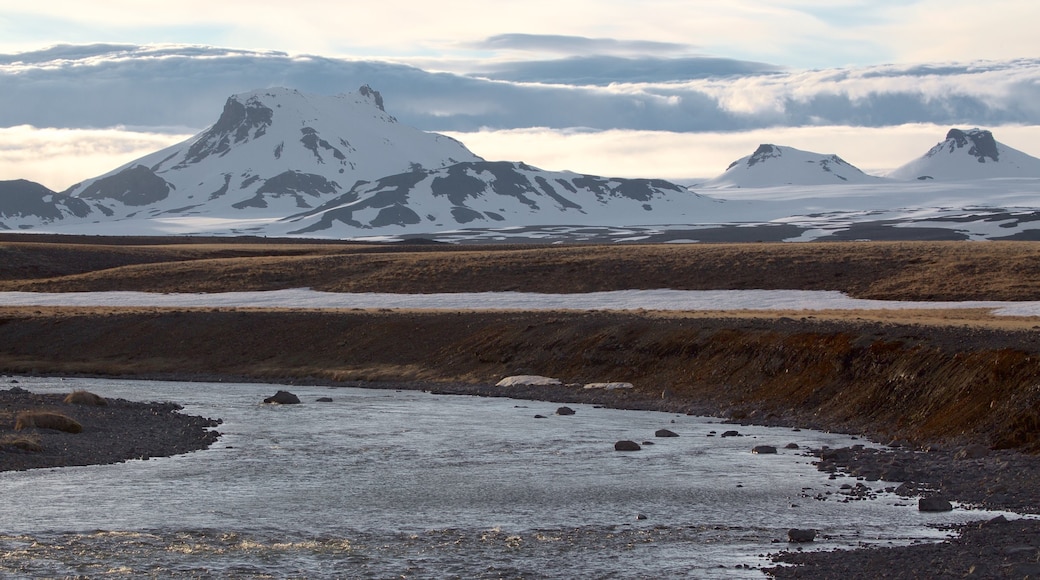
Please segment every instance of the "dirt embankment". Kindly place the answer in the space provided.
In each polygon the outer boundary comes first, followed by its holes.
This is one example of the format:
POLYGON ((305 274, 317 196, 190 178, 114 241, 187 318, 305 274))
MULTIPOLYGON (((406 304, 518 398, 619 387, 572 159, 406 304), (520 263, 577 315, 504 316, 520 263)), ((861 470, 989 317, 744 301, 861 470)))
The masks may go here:
POLYGON ((805 319, 715 318, 593 312, 589 313, 298 311, 30 308, 0 308, 0 370, 14 372, 157 376, 238 376, 260 380, 389 381, 455 382, 485 385, 511 374, 544 374, 574 383, 628 380, 637 386, 638 407, 728 415, 735 418, 865 432, 884 440, 903 439, 921 444, 937 441, 975 441, 994 447, 1040 452, 1040 343, 1035 332, 805 319))

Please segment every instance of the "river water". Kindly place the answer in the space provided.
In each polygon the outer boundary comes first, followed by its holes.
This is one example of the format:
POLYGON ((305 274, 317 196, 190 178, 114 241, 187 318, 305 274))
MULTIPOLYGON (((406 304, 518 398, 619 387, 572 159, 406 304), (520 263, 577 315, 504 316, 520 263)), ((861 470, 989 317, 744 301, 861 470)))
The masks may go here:
MULTIPOLYGON (((942 539, 943 533, 927 526, 993 517, 987 512, 919 513, 914 502, 883 493, 877 500, 845 502, 840 487, 851 478, 831 479, 815 470, 804 451, 781 448, 791 442, 803 448, 864 443, 846 435, 720 424, 718 420, 655 412, 620 411, 573 404, 576 415, 555 415, 557 404, 497 398, 438 396, 423 392, 219 383, 188 383, 81 379, 19 378, 20 386, 36 392, 64 392, 81 388, 112 398, 176 401, 189 413, 223 419, 220 440, 210 449, 180 456, 116 464, 0 473, 0 578, 102 577, 209 578, 761 578, 766 553, 788 548, 785 532, 792 527, 819 529, 821 535, 811 549, 849 548, 867 544, 888 545, 942 539), (295 392, 305 404, 292 406, 258 404, 280 387, 295 392), (614 452, 612 445, 621 438, 655 443, 633 453, 614 452), (777 455, 751 454, 753 445, 780 446, 777 455), (679 438, 654 438, 661 427, 679 433, 679 438), (716 436, 729 429, 739 430, 740 437, 716 436)), ((892 483, 863 482, 879 490, 892 483)))

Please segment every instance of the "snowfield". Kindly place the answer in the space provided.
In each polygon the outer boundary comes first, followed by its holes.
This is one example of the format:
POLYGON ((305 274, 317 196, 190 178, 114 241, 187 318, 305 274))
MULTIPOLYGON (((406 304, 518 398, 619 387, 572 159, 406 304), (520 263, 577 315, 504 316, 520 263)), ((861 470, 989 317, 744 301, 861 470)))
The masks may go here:
POLYGON ((606 310, 621 311, 644 310, 676 311, 749 310, 882 310, 905 309, 991 309, 994 314, 1006 316, 1040 316, 1040 301, 1017 302, 1001 301, 922 302, 856 299, 836 291, 754 290, 683 291, 675 290, 630 290, 576 294, 550 294, 511 292, 409 294, 373 293, 333 293, 301 288, 272 291, 209 293, 86 292, 57 293, 0 292, 0 306, 151 307, 349 309, 490 310, 606 310))

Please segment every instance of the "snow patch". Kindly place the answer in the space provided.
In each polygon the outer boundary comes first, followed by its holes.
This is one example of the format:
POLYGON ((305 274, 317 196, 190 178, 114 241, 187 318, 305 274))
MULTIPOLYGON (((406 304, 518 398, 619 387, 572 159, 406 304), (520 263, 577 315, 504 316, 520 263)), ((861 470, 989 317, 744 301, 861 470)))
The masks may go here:
POLYGON ((543 386, 560 385, 563 383, 558 379, 535 375, 518 375, 506 377, 499 381, 495 386, 502 387, 525 386, 543 386))

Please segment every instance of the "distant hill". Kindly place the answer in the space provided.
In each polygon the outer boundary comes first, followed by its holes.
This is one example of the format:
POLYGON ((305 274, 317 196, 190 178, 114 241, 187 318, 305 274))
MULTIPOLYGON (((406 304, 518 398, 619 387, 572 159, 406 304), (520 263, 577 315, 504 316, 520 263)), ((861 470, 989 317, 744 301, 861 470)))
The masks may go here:
POLYGON ((696 185, 701 188, 744 188, 767 187, 787 185, 820 185, 854 183, 877 183, 882 181, 880 178, 868 175, 834 154, 824 154, 805 151, 791 147, 768 144, 762 144, 752 154, 733 162, 720 176, 696 185))
POLYGON ((960 130, 955 128, 949 130, 944 141, 937 144, 922 156, 892 171, 888 176, 895 179, 910 180, 935 180, 942 181, 1018 177, 1040 177, 1040 159, 1034 157, 996 141, 990 131, 981 129, 960 130))

